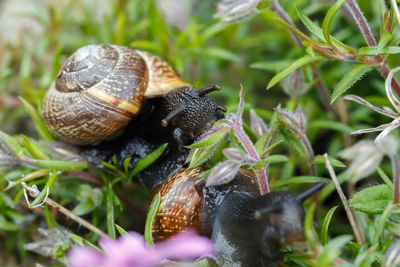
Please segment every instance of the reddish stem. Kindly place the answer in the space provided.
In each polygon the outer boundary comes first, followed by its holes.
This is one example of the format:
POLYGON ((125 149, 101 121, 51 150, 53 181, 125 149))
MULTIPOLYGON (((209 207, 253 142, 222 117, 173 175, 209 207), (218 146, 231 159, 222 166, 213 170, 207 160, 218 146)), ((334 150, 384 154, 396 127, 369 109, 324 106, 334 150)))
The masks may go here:
MULTIPOLYGON (((245 149, 252 158, 257 161, 260 161, 260 158, 251 142, 244 132, 240 123, 236 122, 235 121, 232 125, 235 135, 239 140, 244 147, 245 149)), ((269 193, 269 189, 267 173, 267 165, 256 171, 256 175, 257 175, 260 187, 261 193, 263 195, 269 193)))

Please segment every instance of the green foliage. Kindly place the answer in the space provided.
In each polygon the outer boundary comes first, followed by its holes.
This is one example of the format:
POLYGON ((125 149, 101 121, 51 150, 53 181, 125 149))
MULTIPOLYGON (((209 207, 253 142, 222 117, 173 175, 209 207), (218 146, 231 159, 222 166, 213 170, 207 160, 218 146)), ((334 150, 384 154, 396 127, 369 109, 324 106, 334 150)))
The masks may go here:
POLYGON ((382 184, 384 185, 371 186, 364 189, 360 191, 353 197, 351 199, 349 203, 352 208, 356 210, 370 214, 381 214, 385 209, 389 205, 393 198, 393 191, 389 186, 382 184))

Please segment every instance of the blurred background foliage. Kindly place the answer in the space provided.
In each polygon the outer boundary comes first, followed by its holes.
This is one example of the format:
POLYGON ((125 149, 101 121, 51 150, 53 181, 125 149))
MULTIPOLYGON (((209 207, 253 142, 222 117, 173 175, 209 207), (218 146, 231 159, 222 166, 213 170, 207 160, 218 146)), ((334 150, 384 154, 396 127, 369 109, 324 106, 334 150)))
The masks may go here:
MULTIPOLYGON (((245 88, 245 118, 252 107, 268 124, 273 116, 273 109, 279 105, 293 109, 299 101, 308 120, 307 135, 317 155, 325 153, 335 157, 340 150, 368 136, 349 136, 352 130, 376 126, 390 120, 356 103, 345 102, 340 98, 333 104, 344 120, 338 121, 324 106, 321 96, 316 90, 311 68, 307 66, 302 70, 306 92, 297 98, 290 91, 290 84, 280 83, 266 92, 267 84, 274 75, 305 54, 305 49, 295 45, 288 31, 276 21, 274 13, 267 8, 240 23, 226 24, 215 18, 217 1, 188 1, 184 4, 169 8, 153 1, 125 0, 114 1, 100 0, 93 1, 75 0, 40 1, 18 0, 0 0, 0 77, 0 130, 10 135, 25 135, 35 139, 40 139, 34 123, 21 102, 21 97, 40 112, 43 97, 65 59, 81 46, 96 43, 111 43, 149 51, 169 61, 185 80, 198 87, 221 83, 223 90, 212 95, 230 111, 235 112, 238 103, 240 84, 245 88)), ((0 266, 31 265, 33 259, 38 262, 48 262, 47 258, 42 258, 24 249, 24 245, 40 238, 39 227, 47 228, 42 215, 46 215, 47 223, 51 222, 50 209, 31 212, 22 197, 22 188, 17 188, 4 192, 9 181, 24 174, 24 167, 11 171, 7 169, 0 173, 0 239, 0 266)), ((75 212, 80 215, 93 211, 88 219, 101 228, 105 217, 104 202, 110 203, 107 188, 90 185, 82 185, 62 174, 57 180, 52 192, 52 198, 72 209, 78 205, 75 212)), ((332 1, 314 0, 281 0, 281 5, 299 29, 308 32, 299 19, 298 9, 320 25, 332 1)), ((384 80, 377 71, 370 71, 347 92, 359 95, 377 106, 391 106, 384 91, 384 80)), ((275 180, 308 174, 307 166, 288 143, 284 143, 277 149, 286 154, 289 159, 286 163, 270 168, 272 188, 275 180)), ((331 34, 337 39, 355 49, 366 46, 364 39, 352 22, 339 12, 332 25, 331 34)), ((332 91, 336 84, 352 67, 354 63, 325 60, 318 65, 320 73, 327 87, 332 91)), ((377 38, 381 32, 381 11, 378 5, 380 1, 360 1, 359 5, 377 38)), ((131 202, 140 207, 146 207, 150 194, 134 184, 127 189, 135 194, 128 195, 131 202)), ((330 229, 332 236, 352 232, 343 214, 335 218, 336 222, 330 229)), ((110 196, 115 205, 114 215, 118 224, 131 226, 136 224, 124 221, 118 199, 110 196)), ((73 232, 86 232, 70 221, 60 223, 73 232)), ((398 67, 400 57, 395 54, 388 58, 389 68, 398 67)), ((329 177, 323 165, 318 164, 319 176, 329 177)), ((142 222, 145 210, 138 210, 137 221, 142 222)), ((385 162, 382 166, 383 170, 391 172, 390 165, 385 162)), ((330 206, 340 202, 334 197, 330 197, 330 206)), ((376 175, 364 184, 377 182, 376 175)), ((94 242, 96 237, 88 235, 87 239, 94 242)), ((321 206, 320 210, 323 214, 328 210, 321 206)), ((350 193, 355 189, 349 187, 350 193)), ((295 189, 301 191, 301 186, 295 189)))

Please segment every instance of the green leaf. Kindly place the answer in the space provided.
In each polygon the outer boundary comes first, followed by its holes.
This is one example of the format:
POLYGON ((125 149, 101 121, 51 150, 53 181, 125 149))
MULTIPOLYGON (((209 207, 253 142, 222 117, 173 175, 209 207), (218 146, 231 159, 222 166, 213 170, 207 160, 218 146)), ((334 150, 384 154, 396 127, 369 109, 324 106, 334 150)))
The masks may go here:
POLYGON ((34 107, 22 97, 19 97, 21 101, 28 113, 31 117, 35 125, 37 131, 41 139, 45 141, 54 141, 55 139, 51 133, 48 129, 43 120, 34 107))
POLYGON ((393 197, 393 193, 389 186, 385 184, 375 186, 371 186, 360 191, 355 194, 354 197, 350 199, 349 203, 350 207, 356 210, 369 214, 381 214, 385 209, 392 201, 393 197))
POLYGON ((146 168, 155 162, 164 152, 167 147, 167 145, 169 144, 165 143, 138 161, 129 176, 129 181, 138 173, 146 168))
POLYGON ((371 243, 373 244, 377 244, 381 238, 381 236, 383 232, 387 221, 389 221, 389 217, 396 208, 396 206, 391 203, 389 203, 382 213, 378 221, 378 226, 377 224, 376 229, 374 237, 371 243))
POLYGON ((387 185, 388 185, 391 190, 395 189, 394 188, 393 182, 392 181, 380 167, 377 167, 377 169, 378 173, 381 178, 385 183, 387 185))
POLYGON ((224 128, 226 127, 220 129, 205 139, 191 145, 185 147, 191 149, 204 147, 216 144, 223 138, 224 138, 229 131, 230 129, 229 127, 224 128))
POLYGON ((332 47, 333 45, 330 39, 330 30, 333 19, 336 14, 347 0, 337 0, 330 8, 325 16, 322 27, 324 37, 327 43, 332 47))
POLYGON ((376 46, 373 46, 369 47, 361 47, 358 51, 357 56, 371 56, 382 55, 399 54, 400 52, 400 47, 396 46, 382 47, 376 46))
POLYGON ((18 142, 11 136, 1 131, 0 132, 0 144, 3 144, 7 150, 18 158, 20 159, 25 156, 22 148, 18 142))
POLYGON ((381 48, 386 47, 394 38, 394 36, 392 34, 388 32, 384 32, 381 37, 378 43, 378 47, 381 48))
POLYGON ((190 161, 189 168, 193 168, 203 163, 212 156, 213 153, 216 147, 216 145, 211 145, 213 146, 208 146, 199 148, 192 150, 192 151, 187 161, 190 161))
POLYGON ((373 66, 368 64, 357 64, 348 72, 347 72, 337 85, 334 90, 331 97, 331 103, 332 103, 341 95, 346 91, 357 81, 367 72, 371 70, 373 66))
POLYGON ((44 210, 46 222, 49 228, 53 230, 57 227, 58 224, 57 223, 47 204, 44 206, 44 210))
POLYGON ((19 230, 19 226, 18 226, 15 224, 8 221, 7 220, 4 216, 0 214, 0 228, 1 230, 10 231, 15 231, 19 230))
POLYGON ((307 64, 320 60, 324 59, 326 58, 320 55, 313 55, 315 56, 310 55, 306 55, 299 59, 298 59, 285 69, 277 74, 272 78, 268 84, 267 89, 268 90, 269 89, 287 76, 294 71, 299 68, 307 64))
POLYGON ((306 239, 309 245, 314 251, 320 246, 318 236, 315 228, 313 223, 314 213, 316 205, 316 204, 317 203, 313 202, 307 211, 306 214, 304 222, 304 230, 306 239))
POLYGON ((266 70, 271 71, 275 71, 280 70, 288 66, 291 62, 292 61, 286 60, 279 60, 275 61, 266 61, 256 62, 250 65, 251 68, 258 69, 266 70))
POLYGON ((106 190, 107 188, 106 199, 106 205, 107 215, 106 219, 107 225, 107 230, 108 234, 112 239, 116 239, 116 233, 114 225, 115 225, 114 208, 114 193, 112 187, 112 183, 110 179, 108 182, 107 180, 107 185, 106 190))
POLYGON ((341 132, 347 133, 351 133, 353 130, 352 128, 347 125, 343 124, 344 123, 328 120, 314 120, 308 123, 308 129, 329 129, 341 132))
POLYGON ((152 233, 152 226, 154 219, 159 207, 161 199, 161 197, 160 193, 158 193, 152 202, 146 219, 144 237, 145 239, 147 244, 151 246, 155 245, 154 244, 152 233))
POLYGON ((253 167, 251 168, 256 169, 261 168, 268 164, 275 163, 279 163, 286 162, 288 161, 288 157, 284 155, 272 155, 264 159, 259 161, 251 166, 253 167))
POLYGON ((296 176, 289 178, 281 179, 274 181, 273 186, 275 188, 276 188, 293 184, 313 183, 315 183, 326 180, 328 179, 323 177, 309 176, 296 176))
POLYGON ((318 255, 315 266, 322 267, 328 267, 332 266, 334 260, 340 255, 340 251, 352 238, 353 237, 348 235, 344 235, 335 238, 329 241, 324 247, 322 252, 318 255))
POLYGON ((32 162, 36 165, 45 168, 54 170, 65 171, 79 171, 84 169, 88 167, 88 163, 85 161, 80 161, 72 162, 68 161, 48 160, 44 160, 32 159, 32 162))
POLYGON ((88 199, 86 200, 81 202, 76 206, 75 207, 72 211, 75 215, 80 216, 81 216, 90 212, 95 209, 95 206, 93 202, 88 199))
POLYGON ((55 182, 55 181, 59 174, 57 173, 59 172, 53 172, 50 176, 44 188, 34 200, 31 204, 31 206, 33 206, 37 205, 43 201, 48 195, 51 191, 55 182))
POLYGON ((327 243, 328 229, 331 219, 333 215, 333 214, 338 207, 339 206, 335 206, 331 208, 325 216, 321 227, 321 241, 322 245, 325 245, 327 243))
MULTIPOLYGON (((340 161, 330 156, 328 156, 328 158, 332 166, 337 167, 346 167, 346 165, 340 161)), ((323 155, 318 155, 314 158, 313 163, 317 164, 321 164, 324 165, 325 163, 325 161, 323 155)))
POLYGON ((206 56, 212 57, 213 58, 226 60, 233 61, 239 61, 240 59, 240 57, 228 50, 220 47, 204 47, 202 51, 202 53, 206 56))
MULTIPOLYGON (((297 10, 299 16, 301 20, 308 30, 317 36, 321 41, 325 41, 325 36, 324 38, 323 30, 316 24, 304 14, 301 10, 297 10)), ((330 36, 330 39, 335 46, 338 47, 342 48, 344 52, 351 52, 354 50, 353 49, 334 38, 335 37, 330 36)))
POLYGON ((117 224, 115 224, 115 227, 117 231, 118 231, 120 235, 126 235, 127 233, 127 231, 122 228, 122 227, 117 224))
POLYGON ((39 144, 26 136, 22 136, 22 143, 24 146, 28 151, 34 158, 39 159, 50 160, 50 158, 42 149, 39 144))

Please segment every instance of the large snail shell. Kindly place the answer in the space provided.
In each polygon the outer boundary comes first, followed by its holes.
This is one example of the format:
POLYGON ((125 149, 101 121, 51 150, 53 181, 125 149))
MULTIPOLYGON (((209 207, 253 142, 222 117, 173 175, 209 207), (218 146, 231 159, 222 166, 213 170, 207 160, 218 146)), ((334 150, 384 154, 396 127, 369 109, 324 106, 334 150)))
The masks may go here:
POLYGON ((71 143, 82 145, 98 142, 108 138, 128 123, 139 110, 144 97, 160 95, 174 88, 187 85, 179 77, 168 64, 157 57, 142 51, 135 51, 125 47, 110 45, 89 45, 79 49, 72 55, 68 59, 57 75, 56 81, 52 84, 44 99, 43 111, 47 126, 56 137, 71 143))

